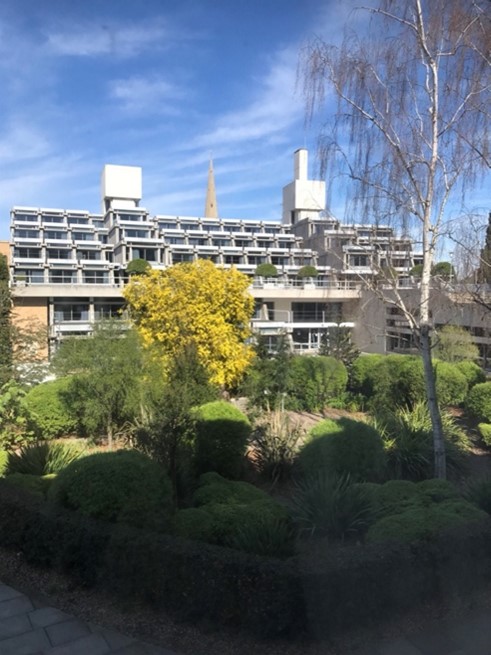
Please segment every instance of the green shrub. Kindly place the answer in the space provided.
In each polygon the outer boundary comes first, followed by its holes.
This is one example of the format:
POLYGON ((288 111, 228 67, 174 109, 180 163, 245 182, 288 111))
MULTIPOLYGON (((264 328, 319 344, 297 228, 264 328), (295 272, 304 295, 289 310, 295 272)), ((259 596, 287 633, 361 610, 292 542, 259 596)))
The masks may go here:
POLYGON ((147 260, 139 258, 135 258, 128 263, 126 267, 126 271, 128 275, 133 276, 144 275, 148 273, 151 269, 151 264, 147 260))
POLYGON ((10 453, 6 468, 8 474, 18 473, 39 476, 58 473, 73 461, 84 455, 85 451, 85 447, 75 443, 70 444, 60 443, 41 443, 37 444, 25 446, 16 453, 10 453))
POLYGON ((9 484, 22 488, 42 497, 45 498, 47 495, 55 476, 54 474, 46 475, 42 476, 24 473, 14 473, 6 476, 5 481, 9 484))
POLYGON ((302 267, 301 267, 297 273, 297 277, 302 278, 300 279, 309 278, 316 278, 318 275, 318 271, 315 266, 310 265, 306 265, 302 267))
POLYGON ((263 263, 258 265, 255 270, 254 275, 258 277, 278 277, 278 271, 276 267, 272 264, 267 263, 263 263))
POLYGON ((9 453, 7 451, 1 450, 0 451, 0 477, 4 476, 6 471, 9 457, 9 453))
POLYGON ((464 492, 464 497, 470 502, 491 516, 491 476, 489 476, 473 479, 467 482, 464 492))
POLYGON ((468 384, 466 376, 461 372, 456 364, 440 361, 435 364, 437 396, 440 406, 459 405, 465 400, 468 390, 468 384))
POLYGON ((50 439, 75 433, 77 430, 77 419, 69 410, 67 406, 62 399, 62 393, 68 390, 70 382, 70 378, 63 378, 40 384, 30 390, 25 397, 25 402, 31 414, 32 419, 39 430, 42 439, 50 439))
POLYGON ((418 488, 415 483, 407 480, 391 480, 379 486, 374 495, 376 502, 377 508, 381 516, 392 515, 398 513, 414 502, 418 495, 418 488))
POLYGON ((254 429, 252 442, 254 462, 261 473, 274 482, 288 478, 291 472, 296 457, 298 440, 304 435, 304 431, 300 424, 293 422, 288 413, 277 410, 272 412, 267 412, 261 415, 256 422, 254 429))
POLYGON ((455 364, 455 365, 460 372, 466 377, 469 389, 470 389, 478 383, 482 383, 486 381, 486 375, 483 369, 476 363, 472 361, 461 361, 455 364))
MULTIPOLYGON (((431 420, 427 405, 423 402, 417 402, 412 409, 404 408, 397 408, 393 411, 387 411, 385 417, 386 423, 383 434, 388 466, 388 475, 392 478, 418 481, 430 478, 433 474, 434 464, 433 434, 431 420)), ((468 444, 468 439, 450 414, 446 412, 441 412, 441 416, 446 447, 447 468, 451 474, 461 473, 465 467, 468 444)))
POLYGON ((291 501, 292 516, 300 531, 309 535, 326 536, 331 539, 344 539, 350 536, 360 536, 367 530, 374 517, 374 507, 371 493, 361 485, 353 484, 348 476, 339 477, 321 469, 311 473, 296 483, 291 501))
POLYGON ((87 516, 111 522, 125 522, 139 527, 166 530, 171 512, 171 485, 163 468, 144 455, 135 451, 120 450, 112 452, 96 453, 75 460, 60 472, 50 489, 49 498, 56 503, 70 509, 76 510, 87 516))
POLYGON ((382 518, 369 528, 367 535, 367 541, 374 543, 389 541, 404 542, 408 543, 420 540, 433 540, 444 530, 457 526, 485 519, 486 514, 466 501, 451 500, 428 506, 418 506, 410 507, 402 512, 382 518))
POLYGON ((291 554, 293 546, 293 534, 286 508, 275 501, 267 494, 249 483, 228 480, 215 473, 208 473, 201 476, 200 485, 193 497, 193 503, 199 507, 179 511, 176 520, 176 532, 180 535, 214 544, 233 547, 252 553, 264 555, 277 556, 291 554), (282 539, 286 539, 282 550, 275 551, 282 539))
POLYGON ((238 504, 246 504, 258 501, 268 500, 270 497, 266 493, 255 486, 246 482, 229 480, 214 472, 210 472, 200 476, 200 484, 193 496, 193 504, 199 507, 203 505, 214 504, 225 504, 229 503, 238 504))
POLYGON ((375 372, 379 366, 381 366, 385 358, 385 355, 378 355, 373 354, 369 355, 360 355, 353 363, 350 370, 348 387, 351 392, 355 394, 360 394, 367 399, 372 397, 374 393, 374 378, 375 372))
POLYGON ((303 471, 308 474, 324 468, 330 473, 343 476, 349 474, 354 481, 377 481, 383 477, 385 469, 385 455, 382 438, 376 429, 364 422, 345 418, 334 421, 329 419, 321 421, 309 432, 309 439, 299 452, 299 463, 303 471))
POLYGON ((290 401, 295 409, 314 412, 324 409, 329 403, 330 399, 337 397, 345 391, 348 377, 346 368, 342 362, 331 357, 321 356, 297 356, 292 358, 290 366, 289 391, 290 401))
POLYGON ((226 477, 238 478, 241 473, 247 444, 251 431, 251 424, 245 415, 237 408, 230 403, 223 401, 216 401, 202 405, 193 412, 196 419, 196 432, 193 445, 195 467, 198 474, 210 471, 215 471, 226 477))
POLYGON ((259 516, 257 521, 246 523, 238 528, 230 537, 227 541, 227 545, 232 548, 256 555, 283 558, 289 557, 294 554, 295 536, 295 531, 290 521, 283 519, 268 519, 267 517, 259 516))
POLYGON ((478 430, 481 437, 486 445, 491 446, 491 424, 487 423, 479 423, 478 426, 478 430))
POLYGON ((205 509, 198 507, 189 508, 178 510, 175 515, 173 525, 173 532, 178 536, 188 539, 210 543, 215 543, 215 532, 212 517, 205 509))
POLYGON ((397 406, 412 407, 418 402, 426 398, 426 391, 421 358, 409 355, 387 355, 373 372, 373 393, 370 404, 374 412, 382 416, 397 406))
POLYGON ((477 383, 469 392, 466 401, 466 408, 471 415, 477 420, 482 422, 491 423, 491 382, 477 383))
POLYGON ((434 502, 443 502, 449 500, 456 499, 460 497, 458 490, 451 482, 447 480, 437 479, 433 478, 417 483, 418 494, 434 502))

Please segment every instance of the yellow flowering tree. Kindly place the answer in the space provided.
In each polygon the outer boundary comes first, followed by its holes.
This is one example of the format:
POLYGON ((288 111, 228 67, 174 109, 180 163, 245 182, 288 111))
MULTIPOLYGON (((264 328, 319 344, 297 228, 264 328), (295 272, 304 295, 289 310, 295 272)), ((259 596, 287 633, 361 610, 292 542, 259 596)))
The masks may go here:
POLYGON ((210 382, 226 387, 231 387, 239 380, 253 358, 252 348, 245 343, 250 333, 249 325, 255 302, 247 290, 250 282, 247 276, 234 269, 223 269, 206 260, 198 260, 191 263, 181 263, 162 271, 151 271, 146 275, 132 278, 123 292, 131 316, 146 345, 157 345, 164 358, 164 363, 173 359, 187 348, 194 348, 202 365, 209 374, 210 382))

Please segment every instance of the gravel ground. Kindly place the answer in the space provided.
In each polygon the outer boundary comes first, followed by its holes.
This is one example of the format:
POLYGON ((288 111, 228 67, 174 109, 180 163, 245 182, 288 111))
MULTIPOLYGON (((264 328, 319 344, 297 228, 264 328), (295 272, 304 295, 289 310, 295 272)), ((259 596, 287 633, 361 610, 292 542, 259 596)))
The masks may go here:
POLYGON ((246 635, 217 628, 210 623, 202 622, 198 625, 174 621, 166 614, 133 602, 119 604, 102 592, 75 587, 69 579, 61 575, 34 567, 26 563, 20 555, 0 548, 0 581, 30 595, 34 595, 47 605, 54 606, 81 619, 187 655, 349 655, 357 652, 359 648, 368 646, 383 639, 391 639, 419 631, 436 629, 443 620, 463 621, 476 610, 491 609, 491 587, 464 601, 454 600, 451 607, 432 605, 424 606, 412 613, 389 622, 381 621, 379 625, 356 631, 327 643, 312 643, 305 640, 280 640, 258 641, 246 635))

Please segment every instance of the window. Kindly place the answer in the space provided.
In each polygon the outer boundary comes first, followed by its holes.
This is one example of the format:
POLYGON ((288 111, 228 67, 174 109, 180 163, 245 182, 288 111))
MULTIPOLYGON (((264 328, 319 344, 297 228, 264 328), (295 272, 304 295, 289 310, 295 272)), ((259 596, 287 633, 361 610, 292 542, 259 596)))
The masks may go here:
POLYGON ((180 229, 185 230, 195 230, 199 229, 199 227, 198 223, 181 223, 180 225, 180 229))
POLYGON ((301 302, 292 302, 293 321, 298 322, 340 322, 342 319, 342 303, 335 302, 331 303, 301 302))
POLYGON ((45 215, 41 214, 41 219, 43 223, 64 223, 64 216, 62 215, 45 215))
POLYGON ((368 256, 366 255, 354 255, 349 258, 351 259, 350 260, 351 266, 356 267, 367 267, 368 265, 368 256))
POLYGON ((263 263, 266 263, 266 256, 250 255, 248 257, 248 264, 251 265, 256 265, 256 266, 263 263))
POLYGON ((104 228, 104 221, 99 219, 93 219, 92 221, 92 225, 97 228, 104 228))
POLYGON ((132 259, 143 259, 150 262, 154 262, 157 261, 157 251, 153 249, 143 248, 138 248, 132 247, 132 259))
POLYGON ((53 269, 49 271, 49 282, 54 283, 71 284, 76 282, 76 271, 72 270, 61 270, 53 269))
POLYGON ((41 258, 41 250, 37 248, 14 248, 14 258, 41 258))
POLYGON ((122 314, 124 303, 119 301, 109 302, 96 301, 94 305, 94 316, 96 320, 115 318, 120 318, 122 314))
POLYGON ((88 217, 72 216, 69 215, 67 219, 69 225, 88 225, 89 221, 88 217))
POLYGON ((213 244, 214 245, 219 247, 224 246, 230 246, 231 244, 231 239, 227 238, 218 238, 214 237, 212 242, 213 244))
POLYGON ((224 258, 224 263, 230 265, 237 264, 241 264, 242 262, 242 256, 238 255, 225 255, 224 258))
POLYGON ((48 259, 72 259, 72 251, 67 249, 48 249, 47 251, 47 255, 48 259))
POLYGON ((92 241, 96 240, 96 235, 92 232, 82 232, 74 231, 72 235, 74 240, 79 241, 92 241))
POLYGON ((89 284, 104 284, 108 283, 108 272, 104 271, 84 270, 83 273, 83 282, 89 284))
POLYGON ((79 250, 81 251, 77 251, 77 259, 82 261, 89 260, 101 260, 101 255, 100 251, 94 250, 79 250))
POLYGON ((172 229, 177 229, 177 222, 161 222, 159 221, 158 225, 161 230, 172 229))
POLYGON ((172 260, 173 264, 185 262, 190 262, 194 261, 194 255, 191 253, 172 253, 172 260))
POLYGON ((88 321, 89 317, 89 303, 54 303, 54 322, 88 321))
POLYGON ((123 221, 128 221, 139 222, 143 219, 143 215, 125 214, 118 214, 119 219, 123 221))
POLYGON ((44 283, 44 271, 41 269, 31 269, 33 270, 25 269, 17 269, 14 274, 14 280, 17 282, 23 282, 31 284, 40 284, 44 283))
POLYGON ((208 239, 206 238, 198 238, 194 237, 196 238, 189 238, 188 241, 189 245, 196 246, 204 246, 208 245, 208 239))
POLYGON ((16 213, 13 218, 18 221, 33 222, 37 222, 38 218, 36 214, 20 214, 16 213))
POLYGON ((236 237, 235 242, 235 246, 238 247, 247 247, 249 246, 251 242, 250 240, 238 239, 236 237))
POLYGON ((14 237, 22 238, 37 239, 38 239, 40 234, 38 230, 26 229, 15 229, 14 232, 14 237))
POLYGON ((170 245, 180 245, 185 244, 185 240, 184 237, 174 236, 165 236, 165 242, 170 245))
POLYGON ((48 239, 52 239, 56 240, 63 239, 68 239, 68 233, 64 231, 46 230, 45 233, 45 238, 48 239))
POLYGON ((149 231, 147 230, 129 229, 125 229, 124 232, 124 236, 130 238, 149 238, 149 231))

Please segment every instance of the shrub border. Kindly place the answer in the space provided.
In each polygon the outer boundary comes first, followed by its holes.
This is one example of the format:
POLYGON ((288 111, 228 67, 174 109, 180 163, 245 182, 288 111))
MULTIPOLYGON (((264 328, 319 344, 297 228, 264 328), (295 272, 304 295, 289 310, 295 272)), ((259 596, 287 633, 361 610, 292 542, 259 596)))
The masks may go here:
POLYGON ((356 546, 328 549, 319 560, 298 556, 285 561, 254 556, 229 549, 87 519, 74 512, 60 510, 25 490, 15 488, 0 479, 0 546, 21 551, 28 562, 66 573, 79 585, 101 588, 128 602, 128 598, 138 598, 166 611, 182 620, 209 620, 216 624, 246 630, 261 637, 289 636, 294 637, 330 638, 336 633, 388 618, 433 600, 447 603, 478 590, 491 580, 491 521, 474 522, 447 532, 431 543, 419 542, 410 545, 356 546))

